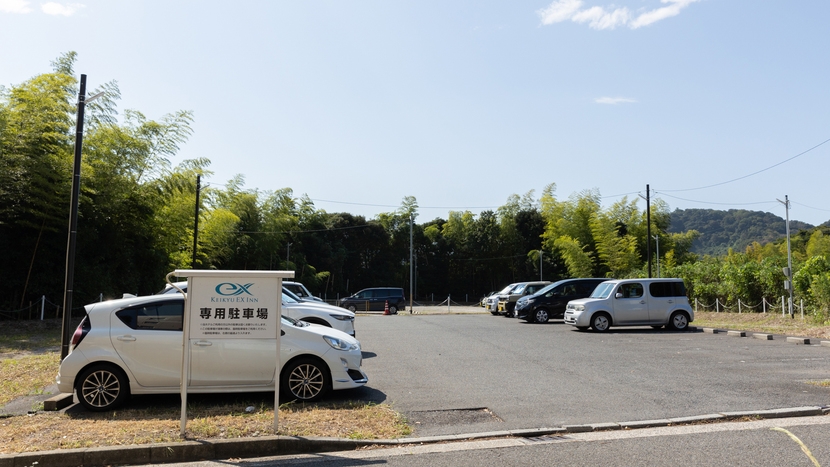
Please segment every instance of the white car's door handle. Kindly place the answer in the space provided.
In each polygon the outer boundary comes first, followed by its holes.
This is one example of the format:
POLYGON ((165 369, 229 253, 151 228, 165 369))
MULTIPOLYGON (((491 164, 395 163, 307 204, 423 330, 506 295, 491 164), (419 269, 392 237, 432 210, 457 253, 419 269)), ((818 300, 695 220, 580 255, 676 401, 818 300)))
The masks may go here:
POLYGON ((118 335, 117 340, 122 341, 135 341, 136 339, 135 337, 128 335, 124 335, 126 336, 119 336, 118 335))
POLYGON ((194 345, 203 346, 211 346, 212 344, 212 342, 208 341, 198 341, 194 342, 194 345))

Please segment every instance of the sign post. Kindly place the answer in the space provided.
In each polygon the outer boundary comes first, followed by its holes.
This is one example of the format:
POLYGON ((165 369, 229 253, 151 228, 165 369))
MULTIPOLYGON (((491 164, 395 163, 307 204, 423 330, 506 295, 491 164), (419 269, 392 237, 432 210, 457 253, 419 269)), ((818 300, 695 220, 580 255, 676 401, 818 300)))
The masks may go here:
POLYGON ((233 271, 211 270, 176 270, 167 276, 168 284, 171 276, 188 277, 188 287, 185 299, 183 322, 183 343, 181 385, 181 414, 180 435, 185 436, 187 414, 186 413, 188 384, 191 376, 191 345, 212 345, 213 341, 224 339, 274 339, 276 344, 276 369, 274 377, 275 386, 274 429, 276 434, 278 426, 281 316, 282 292, 282 279, 294 278, 294 271, 233 271))

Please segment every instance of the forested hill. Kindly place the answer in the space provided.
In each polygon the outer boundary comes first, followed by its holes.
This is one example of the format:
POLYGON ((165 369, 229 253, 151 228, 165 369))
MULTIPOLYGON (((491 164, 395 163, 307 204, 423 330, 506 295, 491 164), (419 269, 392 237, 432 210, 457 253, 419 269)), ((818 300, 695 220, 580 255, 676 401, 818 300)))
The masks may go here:
MULTIPOLYGON (((778 240, 785 236, 786 228, 785 219, 771 213, 758 211, 740 210, 730 210, 726 211, 707 209, 677 209, 671 213, 671 225, 668 232, 684 232, 690 230, 697 230, 701 234, 692 247, 693 252, 699 254, 720 255, 725 254, 730 247, 737 252, 743 252, 745 247, 756 241, 762 244, 778 240)), ((791 220, 790 225, 791 234, 814 227, 807 223, 791 220)))

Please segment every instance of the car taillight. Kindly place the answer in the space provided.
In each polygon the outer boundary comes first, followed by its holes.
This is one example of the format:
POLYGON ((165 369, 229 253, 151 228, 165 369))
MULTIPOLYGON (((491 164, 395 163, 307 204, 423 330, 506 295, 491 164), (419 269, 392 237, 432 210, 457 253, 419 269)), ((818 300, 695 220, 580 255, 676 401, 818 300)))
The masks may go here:
POLYGON ((72 337, 71 342, 71 346, 74 348, 81 342, 88 332, 91 327, 89 323, 88 317, 85 317, 76 329, 72 337))

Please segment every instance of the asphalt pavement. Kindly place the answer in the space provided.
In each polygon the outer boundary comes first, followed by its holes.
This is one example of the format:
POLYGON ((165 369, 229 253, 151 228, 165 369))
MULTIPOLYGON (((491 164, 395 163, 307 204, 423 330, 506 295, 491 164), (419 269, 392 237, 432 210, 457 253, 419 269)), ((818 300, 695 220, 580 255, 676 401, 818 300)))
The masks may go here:
POLYGON ((251 440, 224 440, 79 450, 0 456, 0 467, 40 464, 49 466, 139 464, 250 457, 292 453, 345 451, 367 446, 431 445, 471 439, 527 439, 537 437, 581 436, 585 433, 623 432, 717 423, 745 419, 799 417, 827 419, 830 390, 810 382, 828 380, 830 349, 817 343, 802 346, 777 335, 769 340, 700 331, 676 332, 646 328, 614 328, 607 334, 580 332, 558 321, 539 326, 484 313, 482 308, 450 306, 401 310, 398 315, 360 315, 355 322, 364 352, 364 368, 370 377, 367 387, 334 393, 333 399, 385 402, 409 418, 415 432, 406 439, 371 441, 282 437, 268 437, 251 440))

